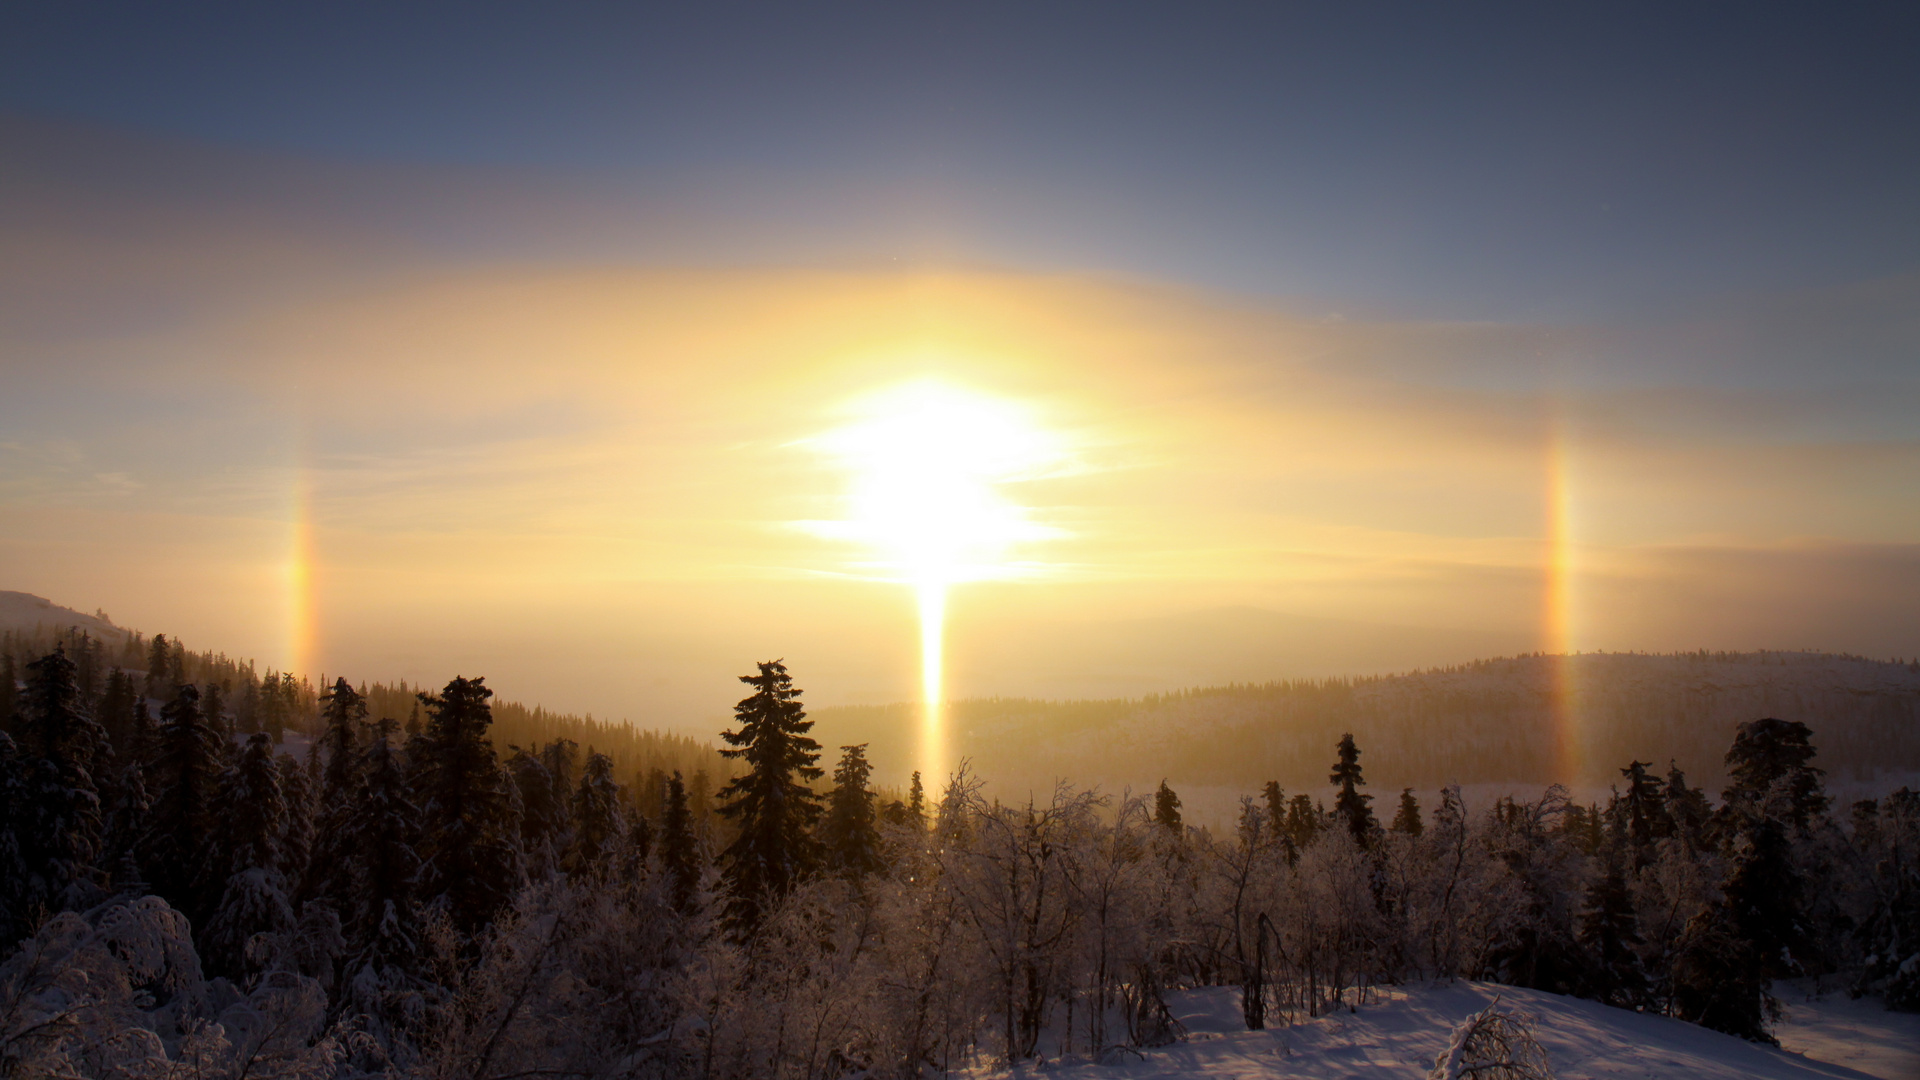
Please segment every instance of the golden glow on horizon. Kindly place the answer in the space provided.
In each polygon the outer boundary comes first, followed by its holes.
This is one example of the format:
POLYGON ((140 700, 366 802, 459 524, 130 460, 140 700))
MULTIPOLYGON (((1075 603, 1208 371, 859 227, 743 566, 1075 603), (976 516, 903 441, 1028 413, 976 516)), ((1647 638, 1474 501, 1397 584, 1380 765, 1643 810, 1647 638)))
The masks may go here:
POLYGON ((309 674, 316 646, 313 569, 313 548, 310 482, 303 468, 296 471, 292 485, 286 575, 287 599, 287 644, 283 670, 302 676, 309 674))
POLYGON ((938 784, 948 770, 943 724, 944 634, 948 590, 957 583, 1028 576, 1032 570, 1007 561, 1015 545, 1060 535, 1058 531, 1032 520, 1029 510, 1008 500, 999 489, 1005 484, 1037 478, 1059 468, 1066 457, 1061 443, 1016 404, 934 381, 921 381, 872 395, 856 404, 858 420, 810 441, 839 462, 851 476, 846 520, 804 523, 817 534, 858 543, 878 557, 862 567, 878 578, 912 585, 917 598, 921 639, 921 689, 924 712, 919 767, 928 785, 938 784))
POLYGON ((1555 759, 1552 763, 1555 776, 1562 782, 1571 784, 1582 774, 1584 733, 1581 728, 1571 657, 1576 648, 1573 579, 1576 572, 1573 538, 1572 503, 1565 431, 1555 422, 1546 449, 1545 490, 1547 543, 1544 587, 1543 646, 1550 659, 1550 716, 1554 729, 1555 759))

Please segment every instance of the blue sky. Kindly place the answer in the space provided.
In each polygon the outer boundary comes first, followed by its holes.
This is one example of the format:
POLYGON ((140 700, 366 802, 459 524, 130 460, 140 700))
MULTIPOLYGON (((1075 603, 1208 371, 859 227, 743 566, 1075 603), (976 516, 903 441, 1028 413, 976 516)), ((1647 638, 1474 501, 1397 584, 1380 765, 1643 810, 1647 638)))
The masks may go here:
MULTIPOLYGON (((1126 5, 1122 4, 619 5, 603 4, 207 5, 9 4, 0 29, 0 106, 26 116, 79 121, 316 159, 472 167, 584 184, 647 204, 696 202, 707 214, 757 225, 757 241, 718 229, 710 258, 951 260, 1135 275, 1332 307, 1451 318, 1585 318, 1659 314, 1736 295, 1821 289, 1913 272, 1920 241, 1920 12, 1899 4, 1126 5)), ((464 223, 449 245, 559 244, 464 223)), ((662 253, 618 237, 598 255, 646 260, 662 253)))

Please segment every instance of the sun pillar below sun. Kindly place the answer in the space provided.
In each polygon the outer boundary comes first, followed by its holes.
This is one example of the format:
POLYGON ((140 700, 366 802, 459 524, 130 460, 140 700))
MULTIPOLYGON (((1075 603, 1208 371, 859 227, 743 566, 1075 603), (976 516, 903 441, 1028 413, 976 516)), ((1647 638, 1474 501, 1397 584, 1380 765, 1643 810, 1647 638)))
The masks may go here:
POLYGON ((922 725, 917 767, 926 786, 933 791, 943 782, 948 771, 944 711, 944 639, 948 586, 944 581, 923 581, 916 586, 920 624, 922 725))

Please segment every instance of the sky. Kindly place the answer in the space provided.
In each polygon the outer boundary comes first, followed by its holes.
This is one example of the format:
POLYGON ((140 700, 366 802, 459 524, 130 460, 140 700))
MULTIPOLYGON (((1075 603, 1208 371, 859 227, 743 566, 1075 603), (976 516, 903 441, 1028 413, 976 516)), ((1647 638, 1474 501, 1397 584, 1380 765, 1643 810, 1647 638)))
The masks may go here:
POLYGON ((1009 419, 1047 449, 986 474, 971 457, 952 478, 1019 523, 947 596, 948 695, 1112 696, 1221 682, 1394 670, 1534 649, 1822 648, 1920 655, 1920 14, 1901 5, 431 5, 60 4, 0 9, 0 584, 275 666, 377 679, 483 673, 509 697, 653 724, 709 726, 751 661, 784 655, 816 703, 905 700, 919 689, 916 594, 856 527, 876 461, 836 458, 837 439, 925 397, 1009 419))

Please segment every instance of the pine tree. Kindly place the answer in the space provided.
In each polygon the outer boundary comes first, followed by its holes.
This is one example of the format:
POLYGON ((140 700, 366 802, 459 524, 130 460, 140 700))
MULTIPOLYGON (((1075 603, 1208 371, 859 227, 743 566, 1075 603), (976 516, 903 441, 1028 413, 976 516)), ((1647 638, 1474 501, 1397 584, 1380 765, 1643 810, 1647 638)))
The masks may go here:
POLYGON ((1393 832, 1415 837, 1422 835, 1424 827, 1420 806, 1413 789, 1409 787, 1404 789, 1400 797, 1399 806, 1390 828, 1393 832))
MULTIPOLYGON (((186 683, 175 688, 173 699, 164 707, 153 771, 157 780, 151 824, 141 842, 140 859, 143 875, 170 904, 196 922, 205 918, 218 896, 208 896, 209 846, 221 767, 220 748, 200 714, 198 689, 186 683)), ((224 884, 223 878, 213 884, 215 889, 224 884)))
POLYGON ((542 756, 514 746, 505 767, 518 805, 519 835, 518 844, 523 854, 528 874, 535 879, 543 879, 557 870, 570 840, 569 792, 557 789, 556 780, 542 756))
POLYGON ((1324 815, 1317 810, 1310 796, 1303 794, 1297 794, 1288 801, 1287 830, 1294 853, 1303 850, 1312 844, 1318 833, 1324 820, 1324 815))
POLYGON ((1631 847, 1634 869, 1643 868, 1653 860, 1655 841, 1665 837, 1670 830, 1659 783, 1647 770, 1650 764, 1634 760, 1620 771, 1627 782, 1627 790, 1622 799, 1626 823, 1627 839, 1631 847))
POLYGON ((156 634, 149 645, 144 690, 147 698, 164 698, 171 692, 174 684, 170 682, 171 654, 165 634, 156 634))
POLYGON ((419 940, 414 884, 420 868, 421 811, 411 798, 405 770, 393 744, 398 725, 393 719, 381 719, 360 754, 361 789, 342 825, 342 850, 350 853, 343 922, 349 946, 361 963, 411 965, 417 956, 419 940))
POLYGON ((1703 845, 1706 827, 1712 816, 1712 808, 1701 789, 1688 787, 1684 773, 1671 760, 1662 797, 1662 806, 1668 817, 1670 833, 1683 841, 1690 850, 1696 850, 1703 845))
MULTIPOLYGON (((315 774, 312 769, 301 766, 291 755, 283 753, 276 757, 286 808, 281 843, 281 873, 288 882, 301 882, 309 879, 313 869, 320 838, 319 833, 315 774)), ((334 857, 329 853, 318 857, 334 857)))
POLYGON ((1752 818, 1736 841, 1722 892, 1728 914, 1739 935, 1752 945, 1764 976, 1774 979, 1791 978, 1811 973, 1806 966, 1817 960, 1819 949, 1808 913, 1807 885, 1793 862, 1784 822, 1765 816, 1752 818))
POLYGON ((429 715, 422 746, 423 894, 429 902, 444 905, 457 929, 471 936, 486 926, 511 897, 519 882, 521 869, 506 783, 487 733, 491 722, 490 691, 481 679, 455 678, 437 695, 419 695, 429 715))
POLYGON ((921 772, 915 769, 911 776, 908 801, 906 807, 910 822, 918 829, 924 831, 928 825, 925 794, 921 772))
POLYGON ((806 783, 824 775, 817 765, 820 745, 805 733, 812 729, 785 667, 779 660, 757 664, 758 674, 739 677, 755 691, 735 706, 738 729, 721 733, 731 748, 720 751, 723 756, 745 760, 749 770, 720 789, 721 813, 735 821, 739 833, 723 854, 728 891, 726 919, 736 933, 751 933, 773 903, 785 895, 817 861, 810 830, 821 813, 819 798, 806 783))
POLYGON ((321 768, 312 856, 301 895, 309 899, 327 899, 338 904, 349 885, 349 853, 345 848, 345 823, 359 797, 361 758, 357 744, 358 730, 368 712, 364 697, 342 676, 320 696, 322 729, 312 748, 319 756, 321 768))
POLYGON ((1824 796, 1821 778, 1824 772, 1807 764, 1817 753, 1811 742, 1811 731, 1803 722, 1768 718, 1741 724, 1725 759, 1729 772, 1729 784, 1723 793, 1724 810, 1736 815, 1757 815, 1776 785, 1781 785, 1787 796, 1786 810, 1793 825, 1804 829, 1812 819, 1825 813, 1830 800, 1824 796))
POLYGON ((626 828, 625 811, 619 786, 614 779, 612 757, 589 750, 585 768, 571 801, 572 837, 563 865, 569 874, 586 876, 603 873, 626 828))
POLYGON ((688 794, 677 769, 666 781, 665 798, 660 834, 660 864, 667 878, 670 898, 675 909, 683 913, 690 912, 699 877, 699 855, 692 814, 688 807, 688 794))
POLYGON ((1684 1020, 1754 1042, 1778 1043, 1767 1029, 1768 1020, 1778 1011, 1754 946, 1741 935, 1724 904, 1714 903, 1704 908, 1689 921, 1681 937, 1671 972, 1675 1013, 1684 1020))
POLYGON ((76 680, 76 666, 58 646, 54 652, 26 666, 26 688, 20 707, 28 740, 20 760, 23 789, 22 820, 16 827, 28 876, 22 890, 29 908, 37 907, 49 914, 94 900, 102 874, 95 868, 101 854, 104 826, 101 795, 93 774, 109 759, 105 733, 82 708, 76 680))
POLYGON ((1335 816, 1343 820, 1357 844, 1363 847, 1370 846, 1377 824, 1370 808, 1371 796, 1359 793, 1358 787, 1366 785, 1358 761, 1360 754, 1351 733, 1343 735, 1337 747, 1338 759, 1330 775, 1330 782, 1339 786, 1334 812, 1335 816))
POLYGON ((1646 1000, 1647 981, 1636 947, 1642 944, 1635 909, 1618 849, 1607 851, 1603 872, 1587 888, 1577 939, 1587 955, 1583 995, 1621 1008, 1636 1008, 1646 1000))
POLYGON ((828 799, 828 807, 819 831, 827 867, 856 880, 883 869, 880 837, 876 824, 875 796, 868 786, 872 769, 865 756, 867 743, 842 746, 842 756, 833 775, 835 786, 828 799))
POLYGON ((246 943, 257 933, 284 933, 293 926, 293 914, 280 868, 287 807, 272 745, 263 733, 250 736, 236 763, 221 778, 216 834, 211 853, 215 877, 224 883, 221 897, 201 936, 203 955, 212 971, 237 974, 247 969, 246 943))
POLYGON ((1179 797, 1168 785, 1167 781, 1163 778, 1155 794, 1154 821, 1163 828, 1176 835, 1180 835, 1183 828, 1181 809, 1182 803, 1179 797))
POLYGON ((0 732, 16 736, 16 744, 18 735, 17 720, 18 674, 11 652, 0 651, 0 732))

